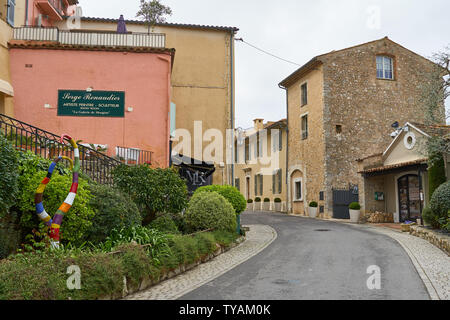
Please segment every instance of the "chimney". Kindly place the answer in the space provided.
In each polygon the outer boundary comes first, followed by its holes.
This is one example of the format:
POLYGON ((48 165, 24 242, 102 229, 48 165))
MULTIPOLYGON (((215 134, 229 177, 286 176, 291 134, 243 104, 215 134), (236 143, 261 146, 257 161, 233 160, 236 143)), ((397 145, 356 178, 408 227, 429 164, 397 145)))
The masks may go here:
POLYGON ((254 129, 257 131, 259 131, 263 129, 264 127, 264 119, 256 119, 252 120, 254 121, 254 129))

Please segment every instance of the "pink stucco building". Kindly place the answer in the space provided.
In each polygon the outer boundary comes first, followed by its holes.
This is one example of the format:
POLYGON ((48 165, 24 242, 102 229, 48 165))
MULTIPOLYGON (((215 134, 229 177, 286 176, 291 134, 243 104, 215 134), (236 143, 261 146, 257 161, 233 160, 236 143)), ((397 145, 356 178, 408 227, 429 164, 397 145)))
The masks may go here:
POLYGON ((56 23, 64 20, 64 16, 72 16, 75 12, 76 5, 78 2, 78 0, 27 0, 25 6, 26 6, 25 15, 25 24, 28 26, 40 26, 47 27, 52 26, 56 23))
MULTIPOLYGON (((14 100, 16 118, 53 133, 60 134, 66 133, 85 143, 107 145, 107 155, 117 156, 117 147, 134 148, 153 152, 152 165, 162 167, 169 166, 169 151, 170 127, 169 118, 171 94, 171 73, 175 50, 163 48, 86 46, 74 44, 70 45, 52 42, 13 40, 10 44, 10 66, 15 93, 14 100), (80 112, 72 116, 64 112, 66 105, 58 98, 60 92, 76 92, 82 96, 86 93, 94 94, 106 91, 106 97, 120 92, 124 97, 117 106, 119 113, 112 116, 107 113, 88 116, 80 112)), ((78 111, 83 110, 83 105, 76 105, 78 111)))

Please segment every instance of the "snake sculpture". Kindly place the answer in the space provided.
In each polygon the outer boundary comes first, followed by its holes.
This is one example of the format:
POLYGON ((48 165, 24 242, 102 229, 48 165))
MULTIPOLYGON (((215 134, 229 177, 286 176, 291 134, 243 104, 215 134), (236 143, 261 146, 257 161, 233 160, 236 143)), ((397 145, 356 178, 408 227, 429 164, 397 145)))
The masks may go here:
POLYGON ((60 143, 63 143, 65 138, 69 140, 74 152, 74 162, 69 157, 60 156, 53 161, 48 170, 48 174, 42 181, 35 194, 35 200, 36 212, 38 216, 50 229, 49 234, 52 248, 59 248, 60 240, 60 235, 59 233, 64 215, 67 214, 72 206, 77 194, 80 165, 79 151, 77 143, 68 135, 63 135, 60 140, 60 143), (63 204, 61 205, 52 219, 46 211, 45 211, 43 203, 43 194, 47 185, 50 181, 54 170, 57 164, 63 159, 69 161, 72 169, 73 175, 72 185, 68 195, 63 204))

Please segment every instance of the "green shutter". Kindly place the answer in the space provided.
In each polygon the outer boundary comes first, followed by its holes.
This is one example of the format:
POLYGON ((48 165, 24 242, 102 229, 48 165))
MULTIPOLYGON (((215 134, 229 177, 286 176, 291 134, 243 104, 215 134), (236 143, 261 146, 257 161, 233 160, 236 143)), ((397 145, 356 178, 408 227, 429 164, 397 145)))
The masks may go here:
POLYGON ((260 175, 260 194, 262 197, 263 193, 263 175, 260 175))
POLYGON ((278 193, 281 194, 282 192, 282 169, 279 169, 278 174, 278 193))
POLYGON ((258 192, 258 175, 255 175, 254 180, 254 193, 255 197, 257 196, 258 192))
POLYGON ((273 173, 272 178, 272 193, 275 194, 276 194, 276 177, 275 173, 273 173))

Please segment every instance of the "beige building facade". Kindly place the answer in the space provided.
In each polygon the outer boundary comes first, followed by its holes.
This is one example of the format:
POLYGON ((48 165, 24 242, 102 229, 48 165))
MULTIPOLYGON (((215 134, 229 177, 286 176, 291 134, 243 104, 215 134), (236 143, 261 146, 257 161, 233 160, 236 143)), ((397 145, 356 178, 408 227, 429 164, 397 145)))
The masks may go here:
POLYGON ((308 205, 312 200, 319 203, 319 216, 323 217, 348 218, 348 203, 364 198, 357 160, 370 155, 383 153, 390 144, 389 137, 394 122, 405 123, 409 121, 423 123, 425 115, 419 104, 421 94, 420 85, 424 80, 423 73, 431 70, 434 63, 386 38, 341 50, 331 52, 314 58, 281 82, 280 87, 286 90, 287 98, 288 128, 288 211, 297 214, 306 214, 308 205))
POLYGON ((237 139, 235 143, 236 157, 235 185, 247 200, 252 200, 253 202, 248 204, 247 209, 258 211, 269 211, 286 212, 286 202, 287 198, 286 181, 286 161, 287 139, 287 123, 286 119, 274 122, 270 122, 264 123, 264 119, 254 119, 254 127, 236 134, 237 139), (262 202, 255 202, 258 197, 262 202), (263 201, 266 199, 270 201, 263 201))

